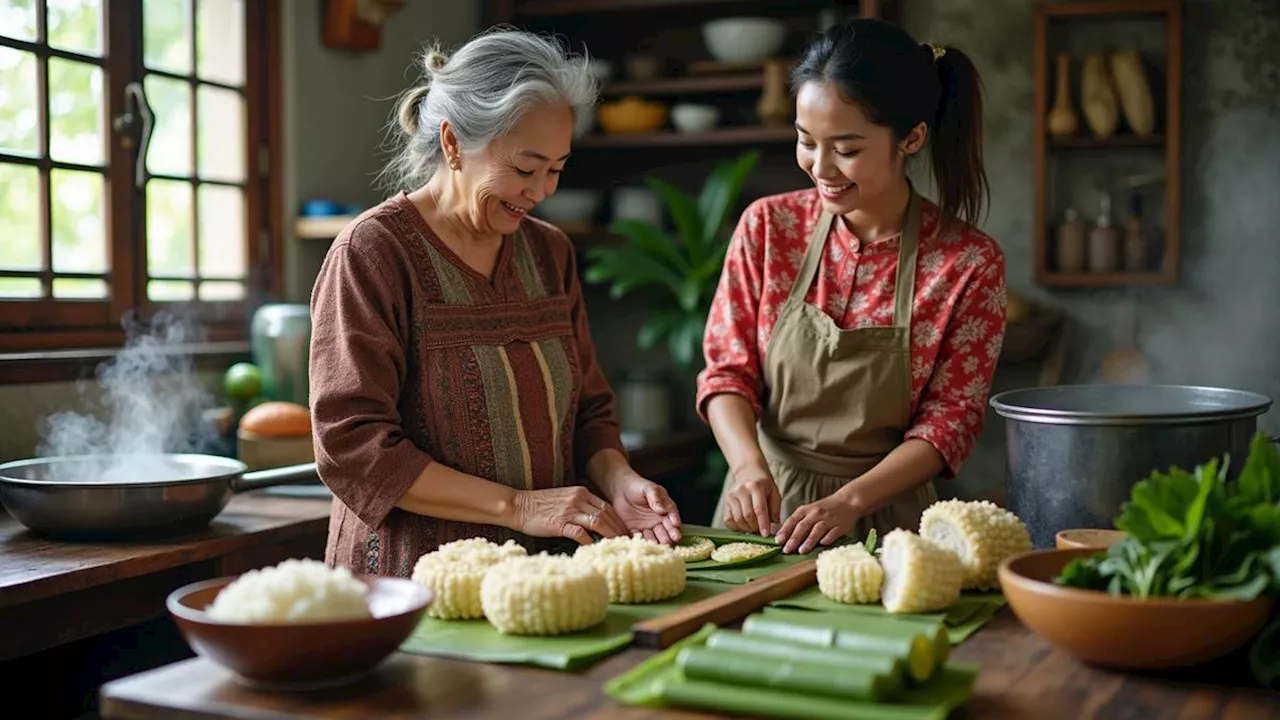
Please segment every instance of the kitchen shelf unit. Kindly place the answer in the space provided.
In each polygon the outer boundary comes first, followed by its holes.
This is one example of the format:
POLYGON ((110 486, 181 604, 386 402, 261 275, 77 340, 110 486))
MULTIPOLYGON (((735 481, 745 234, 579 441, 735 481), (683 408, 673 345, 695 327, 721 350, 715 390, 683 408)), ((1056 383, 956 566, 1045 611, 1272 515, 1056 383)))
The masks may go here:
MULTIPOLYGON (((608 193, 618 186, 641 186, 645 176, 658 176, 686 191, 696 192, 716 162, 755 148, 762 158, 743 190, 742 205, 764 195, 803 188, 808 183, 794 162, 795 132, 789 121, 778 125, 762 125, 755 110, 765 86, 763 63, 727 63, 714 61, 704 45, 701 28, 708 19, 732 16, 766 16, 783 20, 789 27, 787 42, 775 57, 791 66, 824 17, 889 17, 898 4, 879 0, 489 0, 486 23, 554 33, 574 49, 611 62, 614 70, 601 89, 601 104, 632 96, 674 105, 683 102, 715 105, 721 110, 719 125, 705 132, 680 133, 669 122, 660 131, 609 135, 597 128, 575 142, 570 167, 562 181, 562 188, 594 188, 608 193), (636 53, 658 56, 658 74, 640 78, 629 73, 625 59, 636 53)), ((607 227, 607 208, 593 222, 607 227)))
MULTIPOLYGON (((1033 38, 1034 104, 1034 212, 1033 277, 1038 285, 1053 287, 1093 287, 1168 286, 1177 284, 1180 245, 1181 203, 1180 152, 1181 147, 1182 9, 1181 0, 1118 0, 1037 5, 1033 38), (1158 226, 1149 210, 1142 216, 1149 243, 1157 229, 1155 247, 1149 247, 1148 268, 1110 272, 1059 272, 1054 261, 1055 231, 1065 209, 1054 199, 1071 180, 1053 171, 1072 164, 1078 172, 1091 163, 1100 175, 1126 163, 1158 166, 1164 191, 1157 197, 1163 206, 1158 226), (1069 37, 1093 37, 1091 52, 1119 49, 1116 45, 1106 46, 1110 37, 1138 38, 1136 23, 1163 23, 1162 41, 1157 51, 1138 46, 1155 103, 1156 129, 1152 136, 1137 136, 1122 122, 1115 135, 1103 139, 1092 135, 1085 117, 1079 88, 1081 54, 1072 51, 1071 99, 1080 125, 1076 134, 1059 138, 1049 132, 1048 117, 1056 95, 1055 58, 1058 51, 1069 51, 1069 37), (1108 28, 1119 35, 1107 35, 1108 28)), ((1121 229, 1126 204, 1123 197, 1112 201, 1112 226, 1121 229)), ((1081 218, 1091 225, 1098 205, 1090 204, 1087 209, 1078 208, 1081 218)), ((1118 184, 1108 180, 1100 190, 1113 194, 1118 184)))

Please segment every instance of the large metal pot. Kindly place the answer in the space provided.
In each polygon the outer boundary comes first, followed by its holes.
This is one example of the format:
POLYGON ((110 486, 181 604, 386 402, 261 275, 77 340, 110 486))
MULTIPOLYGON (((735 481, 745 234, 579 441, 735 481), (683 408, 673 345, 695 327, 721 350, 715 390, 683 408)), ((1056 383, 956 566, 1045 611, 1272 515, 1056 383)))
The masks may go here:
POLYGON ((1167 385, 1067 385, 1007 391, 991 397, 990 404, 1005 421, 1007 505, 1026 522, 1036 548, 1052 547, 1056 531, 1073 528, 1111 528, 1133 485, 1155 470, 1176 466, 1190 470, 1214 457, 1230 456, 1228 476, 1234 480, 1257 431, 1257 417, 1270 409, 1272 399, 1256 393, 1222 388, 1167 385))
POLYGON ((193 454, 171 454, 136 458, 68 457, 38 458, 0 464, 0 502, 18 522, 34 532, 65 539, 100 539, 168 536, 190 532, 206 526, 238 492, 303 481, 315 481, 318 476, 315 462, 247 473, 244 463, 228 457, 193 454))

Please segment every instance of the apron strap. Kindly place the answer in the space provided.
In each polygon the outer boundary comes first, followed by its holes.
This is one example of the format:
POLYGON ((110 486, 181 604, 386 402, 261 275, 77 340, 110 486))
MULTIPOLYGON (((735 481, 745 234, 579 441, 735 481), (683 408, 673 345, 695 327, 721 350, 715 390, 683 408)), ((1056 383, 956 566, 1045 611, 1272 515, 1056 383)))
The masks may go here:
MULTIPOLYGON (((905 226, 899 243, 898 262, 895 280, 894 326, 910 328, 913 308, 915 272, 918 255, 918 242, 922 216, 921 196, 911 187, 905 226)), ((804 255, 795 280, 789 292, 789 299, 802 303, 814 279, 835 217, 824 210, 821 214, 809 238, 804 255)))
POLYGON ((921 197, 912 187, 910 195, 905 226, 900 239, 895 287, 894 326, 905 327, 910 331, 913 306, 915 271, 917 265, 918 245, 922 214, 921 197))
POLYGON ((816 275, 822 254, 834 220, 834 216, 823 210, 809 238, 805 252, 795 280, 789 292, 789 299, 802 304, 816 275))

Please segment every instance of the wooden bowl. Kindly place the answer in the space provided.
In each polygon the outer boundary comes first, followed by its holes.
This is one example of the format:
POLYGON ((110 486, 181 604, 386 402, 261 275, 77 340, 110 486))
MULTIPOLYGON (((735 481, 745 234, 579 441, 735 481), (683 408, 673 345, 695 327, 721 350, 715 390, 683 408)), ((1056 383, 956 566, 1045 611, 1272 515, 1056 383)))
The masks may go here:
POLYGON ((1275 600, 1271 596, 1246 602, 1232 600, 1172 599, 1141 600, 1110 595, 1106 592, 1062 587, 1051 582, 1071 559, 1097 554, 1097 548, 1031 551, 1006 560, 998 569, 1000 584, 1011 609, 1024 625, 1058 648, 1085 661, 1105 667, 1133 669, 1155 669, 1190 666, 1216 659, 1244 645, 1263 628, 1275 600))
POLYGON ((1055 534, 1055 544, 1057 549, 1087 549, 1104 550, 1111 545, 1125 537, 1125 532, 1109 529, 1070 529, 1060 531, 1055 534))
POLYGON ((369 588, 368 599, 373 618, 355 620, 272 624, 241 624, 212 620, 204 610, 234 577, 225 577, 187 585, 169 594, 166 606, 183 636, 195 652, 227 668, 244 684, 274 689, 303 690, 338 685, 353 681, 373 670, 413 632, 434 596, 431 591, 407 579, 357 575, 369 588))

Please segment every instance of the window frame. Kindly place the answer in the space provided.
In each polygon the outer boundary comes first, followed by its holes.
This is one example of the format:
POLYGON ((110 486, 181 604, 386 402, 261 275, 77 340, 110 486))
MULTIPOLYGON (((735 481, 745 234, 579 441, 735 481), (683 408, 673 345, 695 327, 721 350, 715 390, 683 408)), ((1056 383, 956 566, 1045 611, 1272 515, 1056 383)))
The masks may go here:
MULTIPOLYGON (((107 238, 109 299, 100 301, 38 300, 0 300, 0 384, 65 380, 89 376, 97 364, 114 355, 127 339, 120 319, 132 311, 145 317, 159 309, 185 312, 198 321, 206 337, 201 343, 183 349, 196 357, 198 366, 223 367, 228 360, 248 358, 248 321, 256 306, 277 300, 283 286, 282 150, 281 23, 278 3, 245 0, 245 166, 246 281, 243 301, 154 303, 146 296, 145 190, 134 185, 136 148, 125 148, 112 120, 125 111, 125 87, 144 78, 142 55, 143 21, 142 0, 102 0, 104 56, 96 59, 103 70, 105 188, 103 198, 107 238)), ((0 161, 38 167, 41 174, 40 224, 42 243, 51 243, 50 169, 101 169, 52 160, 47 152, 49 128, 48 57, 61 57, 81 62, 93 58, 47 46, 46 3, 36 3, 37 42, 28 42, 3 37, 0 45, 37 54, 40 154, 36 159, 0 153, 0 161)), ((66 275, 44 268, 45 281, 66 275)))

